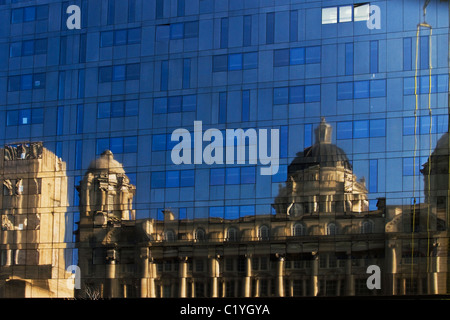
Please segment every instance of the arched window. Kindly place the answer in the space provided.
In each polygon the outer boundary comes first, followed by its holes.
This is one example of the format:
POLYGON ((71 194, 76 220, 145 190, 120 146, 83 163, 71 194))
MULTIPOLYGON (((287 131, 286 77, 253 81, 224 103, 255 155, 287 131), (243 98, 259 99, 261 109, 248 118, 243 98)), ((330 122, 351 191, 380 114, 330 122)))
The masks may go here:
POLYGON ((293 227, 293 236, 301 236, 305 235, 306 232, 305 227, 302 223, 296 223, 293 227))
POLYGON ((368 219, 361 224, 361 233, 366 234, 368 234, 373 233, 373 229, 374 223, 368 219))
POLYGON ((199 228, 198 228, 195 233, 195 240, 198 241, 204 241, 206 238, 206 234, 204 230, 205 229, 199 228))
POLYGON ((173 230, 167 230, 164 235, 164 240, 170 242, 176 241, 175 240, 175 232, 174 234, 173 230))
POLYGON ((237 229, 233 227, 231 227, 227 229, 226 240, 229 241, 237 241, 237 229))
POLYGON ((327 226, 327 235, 336 235, 337 233, 337 227, 335 223, 329 223, 327 226))
POLYGON ((269 227, 265 225, 261 225, 259 229, 259 239, 262 240, 268 240, 270 235, 269 232, 269 227))

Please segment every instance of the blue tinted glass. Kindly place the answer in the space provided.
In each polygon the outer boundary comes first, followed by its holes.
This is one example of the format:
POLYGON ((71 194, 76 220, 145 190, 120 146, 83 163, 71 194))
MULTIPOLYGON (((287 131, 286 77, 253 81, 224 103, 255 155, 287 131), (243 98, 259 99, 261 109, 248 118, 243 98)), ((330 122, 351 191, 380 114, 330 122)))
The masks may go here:
POLYGON ((369 81, 355 81, 354 84, 354 97, 355 99, 362 98, 368 98, 369 96, 369 81))
POLYGON ((22 44, 22 54, 23 56, 32 55, 34 54, 34 40, 30 40, 26 41, 23 41, 22 44))
POLYGON ((280 165, 278 171, 275 175, 272 175, 272 182, 286 182, 287 178, 287 165, 280 165))
POLYGON ((240 168, 226 168, 226 184, 239 184, 240 182, 240 168))
POLYGON ((164 188, 165 186, 165 172, 152 172, 151 175, 151 188, 164 188))
POLYGON ((156 0, 156 4, 155 2, 156 8, 156 18, 163 18, 164 14, 164 0, 156 0))
POLYGON ((403 70, 408 71, 408 70, 412 70, 412 38, 408 37, 403 39, 403 70))
POLYGON ((124 114, 124 101, 114 101, 112 102, 111 103, 111 116, 114 117, 122 117, 124 114))
POLYGON ((166 171, 166 187, 170 188, 173 187, 179 187, 180 183, 180 171, 166 171))
POLYGON ((224 218, 224 207, 210 207, 209 210, 209 216, 212 217, 220 218, 224 218))
POLYGON ((416 157, 415 160, 415 162, 413 156, 408 158, 403 158, 403 175, 409 176, 413 175, 417 175, 420 174, 420 161, 419 157, 416 157), (414 166, 414 161, 415 163, 415 165, 414 166))
POLYGON ((291 86, 293 87, 289 87, 289 103, 301 103, 305 102, 305 87, 303 86, 291 86))
POLYGON ((36 7, 36 18, 37 20, 41 20, 48 19, 48 5, 41 5, 36 7))
POLYGON ((19 110, 19 123, 20 125, 24 125, 31 124, 31 110, 29 109, 25 109, 23 110, 19 110))
POLYGON ((273 12, 271 13, 267 13, 266 16, 266 44, 273 44, 274 42, 275 26, 274 28, 275 22, 275 16, 273 12))
POLYGON ((244 90, 242 93, 242 121, 249 121, 250 109, 250 91, 248 90, 244 90))
POLYGON ((10 57, 18 57, 22 55, 22 43, 20 42, 10 43, 10 57))
POLYGON ((210 170, 210 185, 224 185, 225 183, 225 169, 223 168, 215 168, 210 170))
POLYGON ((157 134, 152 136, 152 151, 165 151, 166 149, 166 135, 164 134, 157 134))
POLYGON ((377 119, 375 120, 370 120, 370 137, 384 137, 386 134, 386 120, 384 119, 377 119))
POLYGON ((11 23, 19 23, 23 22, 23 17, 24 13, 23 12, 23 8, 19 8, 17 9, 13 9, 11 15, 11 23))
POLYGON ((185 14, 185 0, 177 0, 177 16, 184 16, 185 14))
POLYGON ((110 142, 108 138, 99 138, 101 139, 97 139, 96 152, 97 154, 101 154, 102 153, 106 150, 109 150, 110 148, 110 142))
POLYGON ((376 160, 370 160, 369 163, 369 192, 377 192, 378 190, 378 165, 378 161, 376 160))
POLYGON ((437 127, 437 132, 440 133, 444 133, 448 131, 448 115, 439 115, 437 121, 438 122, 437 127))
POLYGON ((420 39, 420 47, 419 51, 420 49, 419 55, 420 53, 420 68, 423 69, 428 69, 429 67, 429 40, 430 42, 429 36, 421 36, 420 39))
POLYGON ((111 82, 112 78, 112 67, 110 66, 106 66, 108 67, 100 67, 99 70, 99 82, 102 83, 107 82, 111 82))
POLYGON ((217 56, 213 56, 213 72, 226 71, 227 69, 228 60, 228 56, 226 55, 215 55, 217 56))
POLYGON ((309 85, 305 86, 305 102, 319 102, 320 100, 320 85, 309 85))
POLYGON ((449 83, 448 82, 449 78, 448 74, 443 74, 445 75, 438 75, 437 78, 437 92, 447 92, 448 90, 449 83))
POLYGON ((251 26, 252 20, 250 15, 246 15, 245 17, 244 15, 243 28, 243 46, 250 46, 251 44, 251 26))
POLYGON ((183 62, 183 80, 182 85, 183 89, 191 88, 190 87, 190 82, 191 64, 191 60, 189 59, 184 59, 183 62))
POLYGON ((353 66, 354 62, 353 53, 353 43, 346 43, 345 46, 345 74, 348 75, 352 75, 353 73, 353 66))
POLYGON ((30 7, 25 7, 24 10, 24 22, 30 21, 34 21, 36 18, 36 7, 32 6, 30 7))
POLYGON ((137 100, 127 100, 125 103, 125 116, 134 116, 138 115, 139 107, 139 101, 137 100))
POLYGON ((57 123, 56 134, 59 135, 63 134, 64 124, 64 107, 61 106, 57 108, 57 123))
POLYGON ((76 141, 75 150, 75 169, 77 170, 81 169, 82 163, 82 140, 78 140, 76 141))
POLYGON ((256 168, 254 167, 242 167, 241 170, 241 179, 240 183, 245 184, 252 184, 256 182, 256 168))
POLYGON ((279 49, 274 51, 274 61, 273 63, 275 67, 281 66, 285 66, 289 65, 290 61, 290 49, 279 49))
POLYGON ((429 116, 422 116, 419 118, 420 124, 420 134, 423 134, 436 133, 437 127, 437 120, 436 116, 431 117, 429 116))
POLYGON ((198 33, 199 25, 198 21, 194 21, 190 22, 185 22, 184 27, 184 37, 187 38, 193 38, 198 37, 198 33))
POLYGON ((414 135, 415 129, 414 131, 415 125, 415 118, 413 117, 405 117, 407 118, 403 118, 403 135, 414 135))
POLYGON ((320 63, 321 61, 321 47, 319 46, 314 46, 312 47, 306 47, 306 63, 320 63))
POLYGON ((225 218, 228 219, 238 219, 239 217, 239 206, 226 206, 225 209, 225 218))
POLYGON ((376 40, 370 42, 370 73, 377 73, 378 71, 378 41, 376 40))
POLYGON ((153 112, 156 113, 166 113, 167 111, 167 97, 161 97, 159 98, 154 98, 153 112))
POLYGON ((289 92, 288 87, 284 87, 280 88, 274 88, 273 91, 273 104, 277 105, 280 104, 287 104, 289 100, 289 92))
POLYGON ((81 105, 77 105, 77 109, 76 126, 76 133, 79 134, 83 132, 84 114, 84 106, 80 104, 81 105))
POLYGON ((291 48, 290 51, 290 63, 291 65, 295 65, 304 64, 305 62, 305 48, 291 48))
POLYGON ((187 217, 187 208, 179 208, 178 217, 180 219, 186 219, 187 217))
POLYGON ((228 58, 228 70, 241 70, 242 68, 242 54, 238 53, 239 54, 230 54, 228 58))
POLYGON ((291 11, 290 12, 289 31, 289 40, 290 42, 294 42, 298 40, 298 12, 297 10, 293 10, 291 11))
POLYGON ((126 66, 124 65, 115 65, 117 66, 113 66, 113 70, 112 79, 114 81, 118 81, 125 80, 126 72, 126 66))
POLYGON ((347 121, 345 122, 338 122, 337 125, 337 139, 351 139, 353 134, 352 133, 352 123, 351 121, 347 121))
POLYGON ((312 125, 310 124, 305 124, 304 129, 304 148, 308 148, 308 147, 312 146, 313 132, 312 125))
POLYGON ((21 86, 21 90, 28 90, 32 89, 33 85, 33 75, 29 74, 30 75, 22 75, 21 78, 21 83, 20 81, 21 86))
POLYGON ((195 184, 195 170, 182 170, 180 174, 180 187, 193 187, 195 184))
POLYGON ((337 96, 338 100, 342 100, 351 99, 353 98, 353 82, 345 82, 343 83, 338 83, 337 88, 337 96))
POLYGON ((196 109, 196 102, 197 98, 195 94, 193 95, 187 95, 183 96, 182 103, 182 107, 183 111, 195 111, 196 109))
POLYGON ((415 81, 414 77, 407 77, 403 78, 403 91, 404 95, 411 95, 415 93, 415 81))
POLYGON ((353 132, 353 137, 356 138, 365 138, 369 137, 369 121, 367 120, 360 120, 358 121, 354 121, 353 132))
POLYGON ((19 112, 16 110, 12 111, 7 111, 7 126, 18 125, 18 122, 19 112))
POLYGON ((182 96, 173 96, 168 98, 168 112, 179 112, 181 111, 182 101, 182 96))
POLYGON ((182 23, 174 23, 176 24, 171 24, 170 29, 170 38, 173 39, 182 39, 184 36, 184 24, 182 23))
POLYGON ((123 148, 125 153, 136 153, 137 151, 137 136, 134 136, 130 137, 124 137, 124 141, 123 142, 124 146, 123 148))
POLYGON ((141 29, 139 28, 131 28, 133 29, 128 29, 127 34, 127 43, 129 44, 133 44, 140 43, 141 41, 141 29))
POLYGON ((115 31, 114 32, 114 44, 117 45, 123 45, 127 44, 127 30, 117 30, 115 31))
POLYGON ((227 96, 226 92, 220 92, 219 95, 219 123, 226 123, 227 119, 227 96))
POLYGON ((244 206, 240 206, 240 216, 242 217, 247 216, 251 216, 255 215, 255 207, 251 205, 246 205, 244 206))
POLYGON ((423 76, 419 77, 419 82, 420 92, 421 94, 430 93, 435 93, 437 90, 437 77, 434 75, 430 76, 423 76), (431 83, 431 91, 430 88, 430 81, 431 83))
POLYGON ((288 148, 288 126, 281 126, 280 129, 280 151, 279 156, 282 158, 287 158, 288 148))
POLYGON ((247 70, 248 69, 254 69, 258 67, 258 53, 256 52, 249 52, 243 54, 243 69, 247 70))
POLYGON ((220 48, 224 48, 228 47, 228 18, 222 18, 221 21, 220 41, 220 48))
POLYGON ((370 97, 382 97, 386 96, 386 80, 382 79, 383 80, 371 80, 370 83, 370 97))
POLYGON ((124 149, 123 148, 123 138, 121 137, 110 138, 110 149, 113 154, 118 154, 123 153, 124 149))
POLYGON ((20 83, 21 77, 19 76, 11 76, 13 77, 9 77, 8 82, 8 91, 13 92, 11 91, 16 91, 20 90, 20 83))
POLYGON ((161 64, 161 72, 160 89, 161 91, 165 91, 168 90, 168 79, 169 77, 168 72, 169 74, 168 65, 168 61, 162 61, 161 64))

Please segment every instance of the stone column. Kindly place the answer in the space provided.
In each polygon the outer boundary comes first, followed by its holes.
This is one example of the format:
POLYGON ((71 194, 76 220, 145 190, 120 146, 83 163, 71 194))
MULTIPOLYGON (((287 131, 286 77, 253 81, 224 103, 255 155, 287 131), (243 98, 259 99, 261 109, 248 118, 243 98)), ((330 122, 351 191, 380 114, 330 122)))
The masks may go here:
POLYGON ((276 296, 279 297, 284 297, 284 282, 283 278, 284 274, 284 257, 281 256, 277 254, 277 260, 278 258, 277 264, 277 268, 276 273, 277 271, 276 280, 276 296))
POLYGON ((253 281, 255 281, 255 292, 253 293, 254 297, 258 297, 260 296, 259 291, 259 284, 260 280, 257 278, 253 281))
POLYGON ((154 262, 153 258, 149 258, 148 267, 149 271, 148 286, 148 297, 153 298, 157 297, 156 296, 156 292, 155 279, 157 275, 156 270, 156 266, 154 262))
POLYGON ((149 291, 149 260, 148 249, 148 247, 141 248, 140 253, 142 271, 141 272, 141 298, 146 298, 150 295, 148 295, 149 291))
POLYGON ((219 263, 218 261, 219 257, 218 255, 211 258, 210 259, 210 266, 211 274, 210 272, 211 282, 211 297, 216 298, 214 297, 219 297, 218 279, 219 275, 219 263))
POLYGON ((313 296, 317 296, 318 294, 318 281, 319 261, 319 257, 317 252, 312 252, 313 256, 312 266, 311 281, 311 293, 313 296))
POLYGON ((352 263, 351 252, 349 252, 348 254, 347 252, 346 271, 346 295, 349 296, 354 296, 355 292, 354 283, 354 277, 352 274, 352 263))
POLYGON ((108 251, 107 249, 106 262, 106 270, 105 293, 105 297, 108 298, 114 298, 118 297, 118 292, 116 274, 116 265, 117 253, 115 249, 109 249, 108 251))
POLYGON ((180 280, 179 287, 179 297, 182 298, 186 298, 187 296, 187 257, 182 257, 181 259, 180 257, 179 268, 179 276, 180 280))
POLYGON ((243 296, 246 297, 251 297, 251 282, 252 270, 251 257, 250 255, 246 255, 245 258, 246 259, 245 272, 246 272, 244 280, 244 292, 243 296))

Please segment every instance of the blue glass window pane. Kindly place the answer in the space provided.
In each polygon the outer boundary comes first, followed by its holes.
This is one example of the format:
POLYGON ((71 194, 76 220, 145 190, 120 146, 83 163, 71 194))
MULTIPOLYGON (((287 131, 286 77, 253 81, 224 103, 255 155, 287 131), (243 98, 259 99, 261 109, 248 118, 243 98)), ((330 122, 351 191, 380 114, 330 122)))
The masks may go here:
POLYGON ((266 44, 272 44, 274 43, 275 27, 274 28, 275 22, 275 15, 272 11, 272 13, 267 13, 266 16, 266 44))
POLYGON ((126 66, 124 65, 115 65, 117 66, 113 66, 113 72, 112 77, 113 81, 120 81, 125 80, 126 72, 126 66))
POLYGON ((312 125, 310 124, 305 124, 304 129, 304 148, 308 148, 308 147, 312 146, 313 132, 312 125))
POLYGON ((60 106, 57 109, 57 123, 56 134, 59 135, 63 134, 64 124, 64 107, 60 106))
POLYGON ((47 39, 37 39, 39 40, 35 40, 34 49, 34 54, 43 54, 47 53, 47 39))
POLYGON ((321 47, 319 46, 314 46, 312 47, 306 47, 306 63, 320 63, 321 61, 321 47))
POLYGON ((249 52, 243 54, 243 69, 247 70, 248 69, 254 69, 258 67, 258 53, 256 52, 249 52))
POLYGON ((101 139, 97 139, 96 153, 99 154, 103 153, 105 150, 109 150, 110 148, 110 142, 108 138, 99 138, 101 139))
POLYGON ((181 219, 186 219, 187 217, 187 208, 179 208, 178 214, 178 218, 181 219))
POLYGON ((33 75, 29 74, 30 75, 22 75, 21 78, 21 90, 29 90, 33 88, 33 75))
POLYGON ((162 18, 163 18, 164 14, 164 0, 156 0, 156 17, 157 19, 162 18))
POLYGON ((210 170, 210 185, 224 185, 225 183, 225 169, 223 168, 215 168, 210 170))
POLYGON ((154 98, 153 112, 156 113, 166 113, 167 111, 167 98, 165 97, 162 97, 158 98, 154 98))
POLYGON ((121 137, 110 138, 110 149, 113 154, 118 154, 123 153, 124 149, 123 148, 123 138, 121 137))
POLYGON ((352 130, 352 122, 350 121, 346 121, 344 122, 338 122, 337 125, 337 139, 351 139, 353 135, 352 130))
POLYGON ((152 172, 151 175, 151 188, 164 188, 165 186, 165 172, 152 172))
POLYGON ((355 99, 362 98, 368 98, 369 96, 369 81, 355 81, 354 84, 354 97, 355 99))
POLYGON ((274 61, 273 63, 275 67, 284 66, 288 66, 290 62, 290 49, 277 49, 279 50, 274 50, 274 61))
POLYGON ((280 165, 279 168, 278 172, 274 175, 272 175, 272 181, 273 183, 286 182, 287 178, 287 165, 280 165))
POLYGON ((166 187, 168 188, 175 187, 179 187, 180 175, 180 171, 166 171, 166 187))
POLYGON ((19 114, 20 113, 16 110, 12 111, 7 111, 7 126, 18 125, 19 114))
POLYGON ((168 61, 162 61, 161 64, 161 73, 160 86, 160 90, 163 91, 167 91, 168 89, 168 80, 169 74, 168 76, 169 70, 168 61))
POLYGON ((26 41, 23 41, 22 44, 22 55, 24 56, 33 55, 34 53, 34 40, 30 40, 26 41))
POLYGON ((252 166, 253 167, 241 167, 241 184, 252 184, 256 182, 256 168, 252 166))
POLYGON ((185 15, 185 0, 177 0, 177 16, 180 17, 185 15))
POLYGON ((36 19, 36 7, 32 6, 30 7, 25 7, 24 10, 24 22, 33 21, 36 19))
POLYGON ((280 158, 287 158, 288 150, 288 126, 281 126, 280 129, 280 152, 279 154, 280 158))
POLYGON ((403 118, 403 135, 414 135, 415 122, 415 118, 413 117, 405 117, 407 118, 403 118))
POLYGON ((367 120, 360 120, 358 121, 354 121, 353 132, 353 137, 356 138, 365 138, 369 137, 369 121, 367 120))
POLYGON ((225 92, 220 92, 219 95, 219 123, 226 123, 227 119, 227 93, 225 92))
POLYGON ((291 48, 290 51, 290 64, 293 65, 298 65, 305 64, 305 48, 291 48))
POLYGON ((370 42, 370 73, 378 73, 378 41, 376 40, 370 42))
POLYGON ((240 216, 243 217, 247 216, 251 216, 255 215, 255 207, 250 205, 246 206, 240 206, 240 216))
POLYGON ((449 82, 448 84, 449 76, 446 74, 442 75, 438 75, 437 78, 437 92, 444 93, 444 92, 448 92, 448 90, 449 82))
POLYGON ((182 170, 180 174, 180 187, 193 187, 195 184, 195 170, 182 170))
POLYGON ((419 78, 420 86, 420 92, 421 94, 425 94, 430 93, 430 79, 431 81, 431 93, 436 93, 437 89, 437 79, 435 75, 432 75, 431 78, 427 75, 428 76, 422 76, 419 78))
POLYGON ((242 121, 249 121, 250 111, 250 91, 248 90, 244 90, 242 93, 242 121))
POLYGON ((375 120, 370 120, 370 137, 384 137, 386 134, 386 120, 384 119, 377 119, 375 120))
POLYGON ((292 42, 296 42, 298 39, 298 11, 296 10, 291 10, 290 12, 289 31, 289 41, 292 42))
POLYGON ((240 168, 226 168, 226 184, 239 184, 240 182, 240 168))
POLYGON ((124 101, 114 101, 112 102, 111 103, 111 116, 114 117, 123 117, 124 115, 124 101))
POLYGON ((320 85, 309 85, 305 86, 305 102, 319 102, 320 100, 320 85))
POLYGON ((131 137, 124 137, 124 152, 127 153, 136 153, 137 151, 137 136, 133 136, 131 137))
POLYGON ((168 112, 179 112, 181 111, 182 101, 182 96, 172 96, 168 98, 168 112))
POLYGON ((10 43, 10 57, 18 57, 22 55, 22 43, 20 42, 10 43))
POLYGON ((226 55, 215 55, 217 56, 213 56, 213 72, 227 71, 228 60, 228 56, 226 55))
POLYGON ((448 115, 439 115, 437 121, 438 121, 437 128, 437 132, 439 133, 443 133, 448 132, 448 115))
POLYGON ((224 207, 210 207, 209 210, 209 217, 214 218, 224 218, 224 207))
POLYGON ((428 69, 429 67, 429 37, 427 36, 421 36, 420 39, 420 64, 420 68, 423 69, 428 69))
POLYGON ((188 58, 183 60, 183 76, 182 85, 183 89, 191 88, 190 87, 190 82, 191 64, 191 60, 188 58))
POLYGON ((111 82, 112 78, 112 67, 110 66, 106 66, 108 67, 100 67, 99 70, 99 82, 102 83, 107 82, 111 82))
POLYGON ((184 24, 182 23, 175 23, 170 25, 170 38, 173 39, 183 39, 184 35, 184 24))
POLYGON ((403 78, 403 91, 404 95, 411 95, 415 93, 415 81, 414 77, 407 77, 403 78))
POLYGON ((415 158, 415 161, 413 157, 409 157, 411 158, 403 158, 403 175, 408 176, 416 175, 420 174, 420 158, 418 157, 415 158), (414 166, 414 161, 415 163, 415 165, 414 166))
POLYGON ((23 12, 23 8, 20 8, 16 9, 12 9, 11 18, 11 23, 15 24, 16 23, 22 23, 23 21, 23 17, 24 13, 23 12))
POLYGON ((369 192, 377 192, 378 190, 377 185, 378 187, 378 161, 376 160, 370 160, 369 163, 369 192))
POLYGON ((423 134, 436 133, 437 125, 437 121, 436 116, 431 117, 429 116, 422 116, 419 118, 420 124, 420 133, 423 134), (431 126, 431 133, 430 130, 430 124, 431 126))
POLYGON ((135 64, 130 64, 126 65, 126 80, 139 80, 140 76, 140 64, 138 63, 133 63, 135 64))
POLYGON ((351 99, 353 98, 353 82, 345 82, 343 83, 338 83, 337 88, 337 96, 338 100, 342 100, 351 99))
POLYGON ((220 48, 227 48, 228 46, 228 18, 222 18, 221 21, 220 41, 220 48))
MULTIPOLYGON (((44 73, 38 73, 33 75, 32 74, 33 84, 33 88, 36 89, 41 89, 45 88, 46 74, 44 73)), ((85 70, 80 70, 83 71, 85 70)))
POLYGON ((196 107, 197 101, 196 103, 197 98, 195 94, 191 95, 187 95, 183 96, 182 107, 183 111, 196 111, 196 107))
POLYGON ((36 7, 36 18, 37 20, 41 20, 48 19, 48 5, 41 5, 36 7))
POLYGON ((159 42, 168 42, 168 41, 170 37, 170 26, 168 25, 159 25, 157 26, 156 27, 156 41, 159 42))
POLYGON ((273 103, 274 105, 283 104, 288 104, 289 98, 289 92, 288 87, 283 87, 279 88, 274 88, 273 91, 273 103))
POLYGON ((190 22, 185 22, 184 27, 184 37, 187 38, 194 38, 198 37, 199 28, 199 24, 198 21, 194 21, 190 22))
POLYGON ((241 70, 242 68, 242 54, 238 53, 239 54, 230 54, 228 58, 228 70, 241 70))
POLYGON ((138 115, 139 107, 139 101, 137 100, 127 100, 125 103, 125 116, 134 116, 138 115))
POLYGON ((127 30, 118 30, 114 31, 114 45, 123 45, 127 44, 127 30))
POLYGON ((25 109, 23 110, 19 110, 19 123, 20 125, 24 125, 31 124, 31 110, 29 109, 25 109))
POLYGON ((294 87, 289 87, 289 103, 301 103, 305 102, 305 87, 303 86, 292 86, 294 87))
POLYGON ((127 30, 127 43, 130 44, 136 44, 141 42, 141 29, 139 28, 132 28, 127 30))
POLYGON ((8 91, 13 92, 11 91, 16 91, 20 90, 20 83, 21 77, 19 76, 11 76, 13 77, 9 77, 8 82, 8 91))
POLYGON ((345 46, 345 75, 351 75, 353 74, 354 62, 354 48, 353 43, 346 43, 345 46))
POLYGON ((165 151, 166 149, 166 135, 164 134, 157 134, 152 136, 152 151, 165 151))
POLYGON ((44 123, 44 109, 42 108, 38 108, 36 109, 32 109, 32 115, 31 122, 34 124, 40 124, 44 123))
POLYGON ((225 209, 225 218, 228 219, 238 219, 239 217, 239 206, 226 206, 225 209))
POLYGON ((386 80, 382 79, 383 80, 371 80, 370 83, 370 97, 382 97, 386 96, 386 80))
POLYGON ((251 44, 251 24, 252 22, 251 15, 246 15, 245 17, 244 15, 243 28, 243 46, 250 46, 251 44))
POLYGON ((408 37, 403 39, 403 70, 408 71, 408 70, 412 70, 412 38, 408 37))

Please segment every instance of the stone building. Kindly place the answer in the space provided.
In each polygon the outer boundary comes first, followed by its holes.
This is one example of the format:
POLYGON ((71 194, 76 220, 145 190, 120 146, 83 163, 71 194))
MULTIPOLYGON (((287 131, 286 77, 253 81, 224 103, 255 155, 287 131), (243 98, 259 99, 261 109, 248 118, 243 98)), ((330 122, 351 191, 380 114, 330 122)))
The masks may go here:
POLYGON ((3 188, 0 197, 1 219, 0 242, 0 297, 24 298, 29 297, 73 297, 73 288, 68 283, 67 279, 71 274, 66 272, 65 251, 67 244, 65 240, 66 228, 66 213, 68 204, 67 191, 67 180, 65 163, 48 149, 44 148, 42 142, 21 142, 21 143, 6 145, 0 152, 0 182, 3 188))
POLYGON ((332 143, 331 126, 323 120, 316 130, 316 143, 298 154, 288 168, 288 179, 273 202, 275 214, 245 216, 235 219, 212 218, 178 219, 170 209, 164 210, 164 219, 135 220, 131 203, 135 189, 129 182, 122 167, 108 150, 93 162, 79 187, 81 219, 78 236, 79 256, 83 287, 77 294, 84 296, 94 293, 104 297, 223 297, 388 295, 407 294, 434 294, 446 292, 446 273, 442 272, 436 248, 446 247, 439 226, 444 222, 433 214, 428 216, 416 214, 428 208, 426 204, 403 207, 386 205, 384 198, 378 200, 377 210, 369 211, 367 190, 363 179, 358 180, 344 151, 332 143), (381 271, 381 289, 369 290, 367 286, 367 267, 377 265, 381 271), (426 221, 431 221, 433 227, 424 229, 426 221), (413 226, 417 232, 411 233, 413 226))

